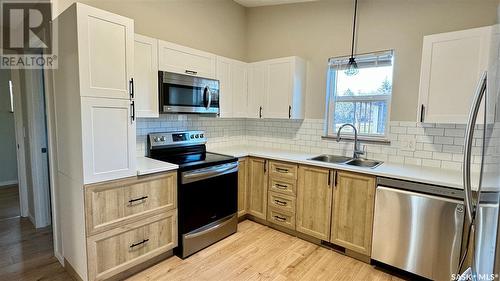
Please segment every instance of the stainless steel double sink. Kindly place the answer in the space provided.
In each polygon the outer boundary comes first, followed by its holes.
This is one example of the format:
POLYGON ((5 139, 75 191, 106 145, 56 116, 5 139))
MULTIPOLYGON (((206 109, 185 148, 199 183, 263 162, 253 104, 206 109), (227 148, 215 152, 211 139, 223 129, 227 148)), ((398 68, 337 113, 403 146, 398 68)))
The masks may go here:
POLYGON ((309 160, 317 161, 336 164, 342 164, 361 167, 369 168, 373 168, 377 167, 383 163, 382 161, 368 159, 345 157, 347 156, 331 155, 324 154, 308 159, 309 160))

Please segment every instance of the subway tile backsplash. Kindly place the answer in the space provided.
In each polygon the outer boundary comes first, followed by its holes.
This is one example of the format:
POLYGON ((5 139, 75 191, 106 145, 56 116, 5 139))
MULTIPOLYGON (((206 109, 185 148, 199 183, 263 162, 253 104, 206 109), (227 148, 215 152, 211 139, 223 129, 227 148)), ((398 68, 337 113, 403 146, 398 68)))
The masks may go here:
MULTIPOLYGON (((237 145, 246 145, 287 150, 317 154, 325 153, 330 154, 352 155, 353 145, 351 141, 342 141, 338 143, 334 140, 322 139, 323 133, 323 119, 289 120, 267 119, 222 119, 192 115, 162 115, 158 119, 145 119, 139 118, 137 122, 137 149, 138 155, 145 155, 146 149, 146 138, 148 133, 155 132, 186 130, 205 130, 209 141, 207 145, 209 149, 219 147, 237 145)), ((388 162, 407 164, 431 167, 437 167, 454 170, 460 170, 462 166, 465 126, 460 124, 423 124, 415 122, 405 122, 391 121, 389 125, 389 136, 390 144, 380 144, 366 143, 367 157, 388 162), (408 144, 413 142, 413 146, 408 144)), ((476 130, 473 152, 472 169, 477 171, 480 167, 480 157, 482 138, 482 130, 476 130)), ((500 138, 497 131, 492 137, 500 138)))

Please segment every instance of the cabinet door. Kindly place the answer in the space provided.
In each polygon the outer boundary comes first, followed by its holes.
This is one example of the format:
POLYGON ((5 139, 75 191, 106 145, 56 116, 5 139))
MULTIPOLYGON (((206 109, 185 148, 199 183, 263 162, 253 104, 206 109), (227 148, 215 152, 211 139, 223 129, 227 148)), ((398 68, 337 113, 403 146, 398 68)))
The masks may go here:
POLYGON ((248 64, 243 62, 236 62, 231 66, 232 82, 232 101, 233 105, 232 109, 233 117, 238 118, 247 118, 247 107, 248 99, 247 95, 248 89, 248 64))
POLYGON ((134 65, 134 21, 128 18, 78 3, 77 6, 77 13, 78 53, 80 85, 80 91, 82 96, 124 99, 129 99, 129 82, 133 76, 134 65))
POLYGON ((300 232, 322 240, 328 241, 330 236, 331 209, 332 203, 332 183, 331 170, 327 169, 317 168, 305 166, 300 166, 298 172, 297 195, 296 230, 300 232))
POLYGON ((135 34, 134 55, 134 73, 135 71, 134 88, 135 104, 137 117, 150 118, 155 118, 159 117, 158 88, 158 40, 153 38, 135 34))
POLYGON ((160 70, 195 76, 216 79, 216 56, 212 54, 183 46, 160 40, 159 43, 159 66, 160 70))
POLYGON ((263 63, 254 63, 249 65, 248 82, 248 109, 247 116, 250 118, 262 118, 265 116, 266 108, 264 108, 265 97, 267 96, 268 90, 268 69, 267 64, 263 63))
POLYGON ((220 109, 219 113, 221 118, 229 118, 233 117, 233 101, 234 91, 232 83, 233 79, 232 74, 232 65, 231 60, 220 57, 217 57, 217 79, 220 83, 220 90, 219 103, 220 109))
POLYGON ((82 141, 84 173, 84 183, 88 184, 132 176, 137 175, 136 164, 136 142, 135 123, 131 118, 131 106, 129 100, 92 98, 81 98, 82 114, 82 141))
POLYGON ((375 177, 345 172, 337 172, 336 185, 334 189, 334 199, 332 221, 331 242, 361 254, 369 256, 371 253, 371 246, 373 219, 375 186, 375 177))
POLYGON ((247 212, 247 193, 248 195, 247 186, 247 160, 244 158, 239 160, 238 177, 238 216, 240 217, 246 214, 247 212))
POLYGON ((419 96, 419 107, 417 115, 419 121, 434 123, 466 123, 475 88, 482 73, 488 66, 489 49, 492 31, 491 27, 479 28, 425 36, 423 44, 419 96))
POLYGON ((291 59, 279 59, 270 61, 268 65, 269 70, 268 79, 268 92, 265 109, 265 118, 290 118, 291 113, 292 77, 293 65, 291 59))
POLYGON ((267 204, 267 160, 256 158, 248 158, 248 188, 249 196, 248 194, 249 206, 249 213, 255 217, 266 220, 267 204))

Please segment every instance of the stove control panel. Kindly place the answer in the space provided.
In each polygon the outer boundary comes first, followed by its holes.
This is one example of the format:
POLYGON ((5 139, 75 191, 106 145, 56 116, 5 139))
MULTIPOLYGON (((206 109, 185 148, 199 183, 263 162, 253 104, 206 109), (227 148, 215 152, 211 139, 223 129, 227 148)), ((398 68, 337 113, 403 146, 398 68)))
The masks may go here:
POLYGON ((148 141, 151 148, 161 146, 181 146, 190 145, 205 144, 207 140, 205 136, 205 131, 180 131, 176 132, 153 133, 148 135, 148 141))

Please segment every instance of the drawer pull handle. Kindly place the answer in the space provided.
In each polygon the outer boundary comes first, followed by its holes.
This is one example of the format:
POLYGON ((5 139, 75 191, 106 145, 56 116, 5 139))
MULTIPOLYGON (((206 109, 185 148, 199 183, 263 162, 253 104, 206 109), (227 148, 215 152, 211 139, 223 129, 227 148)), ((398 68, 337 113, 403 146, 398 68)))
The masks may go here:
POLYGON ((275 186, 280 189, 286 189, 289 187, 287 185, 283 185, 283 184, 276 183, 275 186))
POLYGON ((140 242, 131 244, 130 247, 132 249, 135 247, 142 245, 148 242, 149 240, 150 239, 145 239, 140 242))
POLYGON ((134 199, 132 199, 128 201, 130 206, 132 206, 134 202, 140 201, 144 201, 140 203, 142 203, 149 197, 147 196, 142 196, 142 197, 134 199))
POLYGON ((282 173, 287 173, 290 171, 287 169, 277 167, 276 170, 277 172, 282 173))
POLYGON ((279 216, 276 215, 274 216, 275 220, 282 222, 285 222, 286 220, 286 218, 279 216))
POLYGON ((197 72, 195 71, 189 70, 185 70, 185 73, 188 74, 193 75, 197 75, 197 72))
POLYGON ((276 199, 274 200, 277 205, 286 206, 287 206, 287 202, 276 199))

